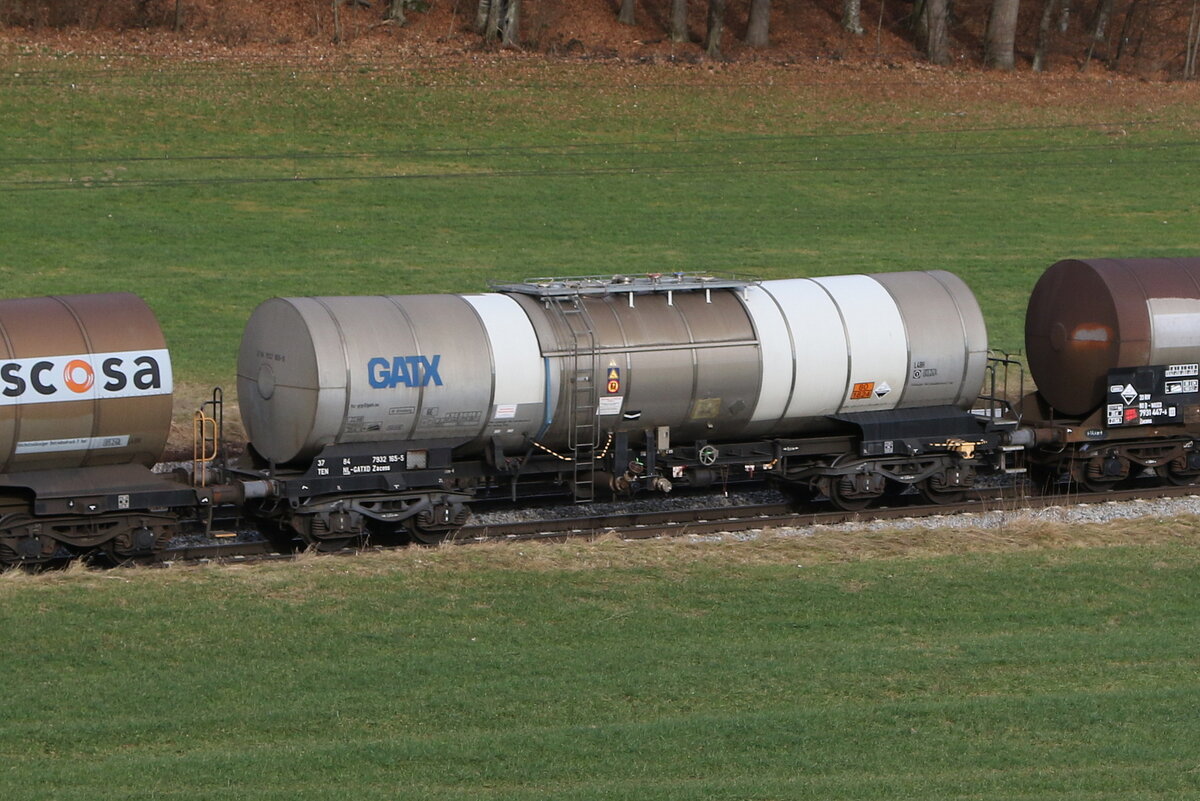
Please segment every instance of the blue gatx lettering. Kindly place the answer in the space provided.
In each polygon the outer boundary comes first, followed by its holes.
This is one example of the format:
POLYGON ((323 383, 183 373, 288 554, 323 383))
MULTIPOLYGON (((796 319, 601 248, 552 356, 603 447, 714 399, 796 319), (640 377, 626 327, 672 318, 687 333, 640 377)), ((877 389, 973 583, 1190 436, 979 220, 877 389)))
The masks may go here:
POLYGON ((398 356, 391 359, 376 357, 368 361, 368 378, 370 386, 377 389, 392 388, 403 385, 409 387, 422 387, 431 385, 442 386, 443 382, 438 372, 441 354, 430 357, 420 356, 398 356))

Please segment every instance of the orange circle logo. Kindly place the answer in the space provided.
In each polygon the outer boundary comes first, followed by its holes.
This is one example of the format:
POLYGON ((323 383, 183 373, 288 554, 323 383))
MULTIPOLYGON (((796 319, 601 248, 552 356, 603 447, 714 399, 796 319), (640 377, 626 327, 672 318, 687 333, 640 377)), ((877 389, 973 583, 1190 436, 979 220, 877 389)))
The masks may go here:
POLYGON ((64 369, 64 380, 66 385, 71 391, 81 394, 91 389, 95 380, 93 367, 84 360, 75 359, 68 363, 64 369))

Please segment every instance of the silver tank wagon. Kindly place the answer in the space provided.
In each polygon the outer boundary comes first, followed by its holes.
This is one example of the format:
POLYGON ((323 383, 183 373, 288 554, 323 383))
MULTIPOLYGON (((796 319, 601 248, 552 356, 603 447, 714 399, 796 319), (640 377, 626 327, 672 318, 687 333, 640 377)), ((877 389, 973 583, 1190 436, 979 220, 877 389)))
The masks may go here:
POLYGON ((964 282, 948 272, 931 271, 756 282, 689 275, 543 280, 498 286, 488 294, 295 298, 274 298, 259 305, 247 323, 238 360, 238 392, 243 420, 256 451, 275 464, 303 462, 328 445, 392 440, 452 443, 463 456, 486 447, 525 448, 531 440, 551 449, 569 447, 582 428, 594 427, 596 440, 614 431, 669 430, 673 442, 780 436, 828 429, 830 415, 928 406, 970 407, 982 385, 987 355, 987 333, 978 304, 964 282))

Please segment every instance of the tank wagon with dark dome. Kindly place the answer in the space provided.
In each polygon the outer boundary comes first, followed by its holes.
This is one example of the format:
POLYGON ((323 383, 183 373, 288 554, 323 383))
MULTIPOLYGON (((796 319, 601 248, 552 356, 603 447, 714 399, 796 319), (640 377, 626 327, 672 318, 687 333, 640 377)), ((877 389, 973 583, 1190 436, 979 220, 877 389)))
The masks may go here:
POLYGON ((1171 483, 1190 484, 1200 481, 1200 323, 1200 259, 1191 258, 1063 260, 1047 269, 1032 291, 1026 316, 1026 348, 1030 374, 1039 390, 1025 402, 1022 424, 1037 434, 1038 446, 1029 451, 1030 464, 1045 482, 1065 478, 1092 489, 1104 489, 1148 472, 1171 483))
POLYGON ((982 482, 1030 470, 1047 489, 1065 481, 1101 489, 1137 479, 1200 484, 1200 259, 1063 260, 1048 269, 1032 292, 1026 317, 1028 366, 1037 390, 1010 404, 995 387, 1014 360, 990 356, 981 309, 966 284, 948 271, 906 272, 767 281, 684 273, 528 280, 480 294, 269 298, 250 313, 237 360, 237 393, 248 442, 239 459, 218 458, 220 393, 197 420, 192 469, 154 473, 172 424, 172 364, 157 321, 141 299, 127 294, 0 300, 0 563, 33 562, 100 551, 119 559, 157 554, 179 532, 212 534, 215 520, 249 520, 270 536, 333 548, 375 533, 437 542, 462 526, 479 500, 540 503, 549 497, 580 502, 767 480, 796 497, 854 510, 899 493, 952 502, 982 482))

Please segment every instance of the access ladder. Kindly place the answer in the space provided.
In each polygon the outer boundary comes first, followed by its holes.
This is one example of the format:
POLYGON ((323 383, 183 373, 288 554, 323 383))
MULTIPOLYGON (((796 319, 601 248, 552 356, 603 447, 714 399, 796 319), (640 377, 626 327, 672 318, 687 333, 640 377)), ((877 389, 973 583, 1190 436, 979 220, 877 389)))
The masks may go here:
POLYGON ((599 442, 597 419, 598 392, 595 381, 598 359, 596 338, 592 321, 581 296, 571 295, 559 300, 557 305, 569 335, 569 368, 566 372, 571 382, 569 393, 569 419, 568 446, 571 452, 574 499, 576 503, 589 503, 596 499, 595 482, 596 454, 599 442))

